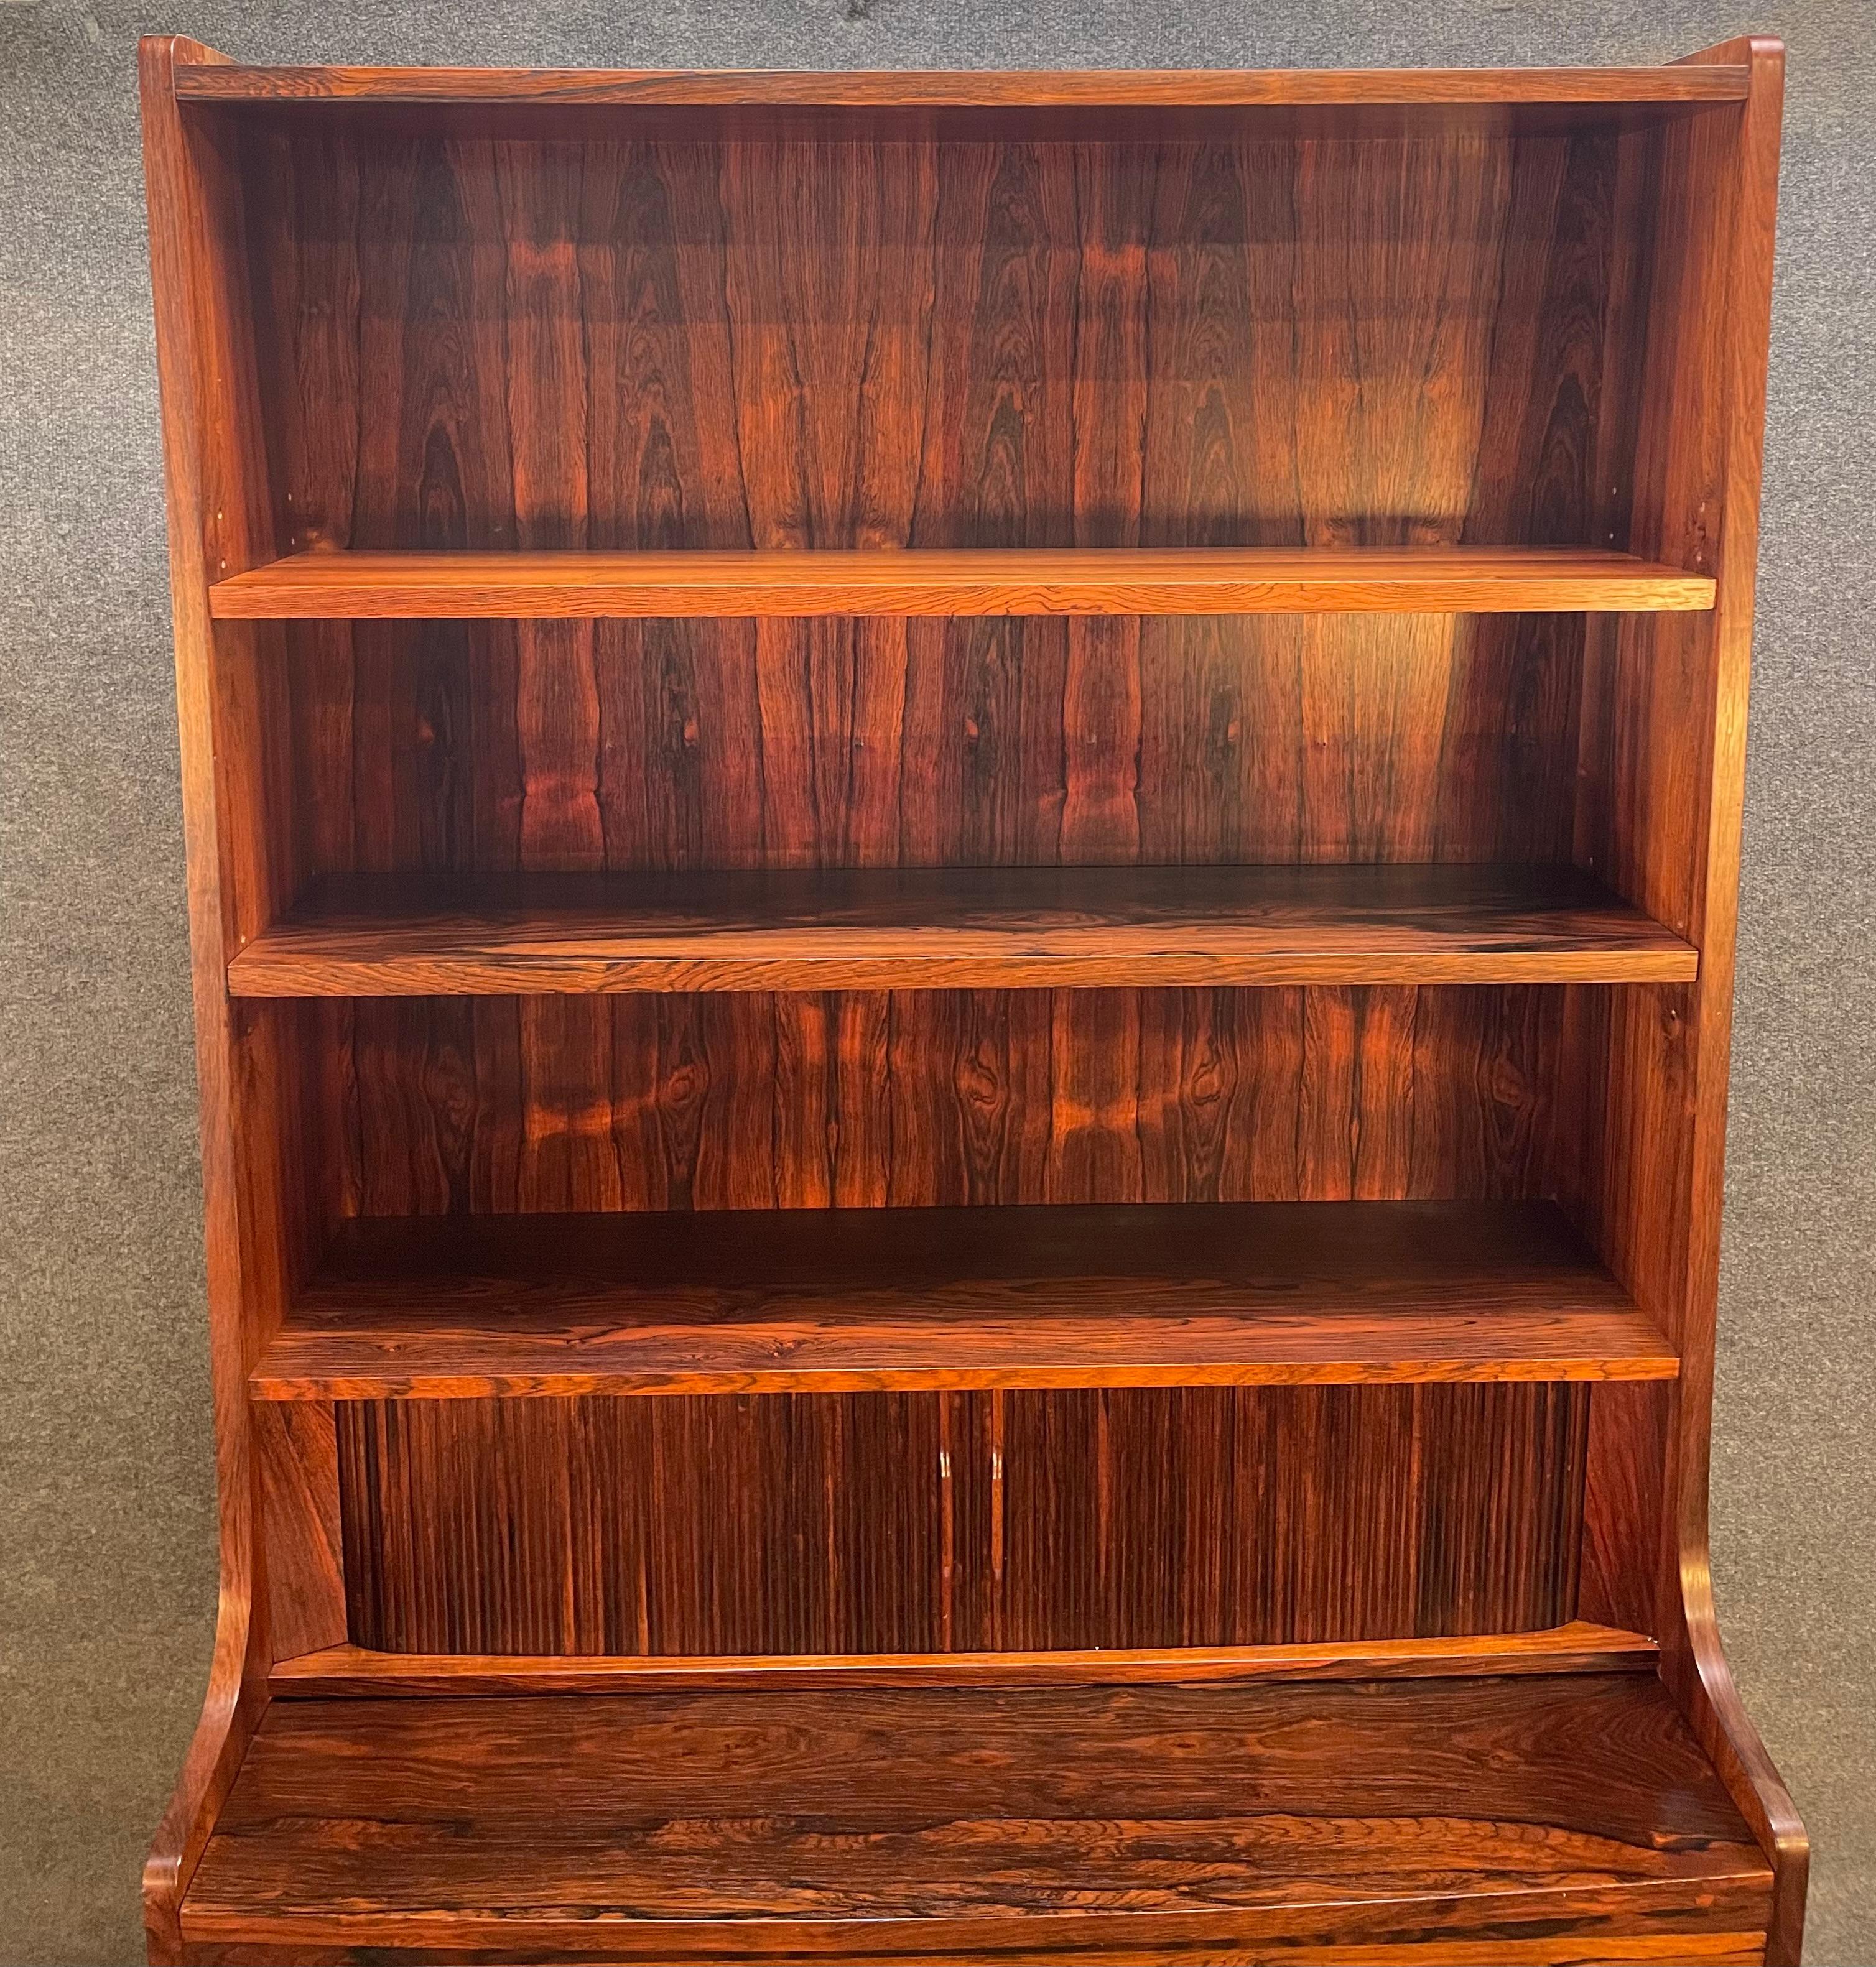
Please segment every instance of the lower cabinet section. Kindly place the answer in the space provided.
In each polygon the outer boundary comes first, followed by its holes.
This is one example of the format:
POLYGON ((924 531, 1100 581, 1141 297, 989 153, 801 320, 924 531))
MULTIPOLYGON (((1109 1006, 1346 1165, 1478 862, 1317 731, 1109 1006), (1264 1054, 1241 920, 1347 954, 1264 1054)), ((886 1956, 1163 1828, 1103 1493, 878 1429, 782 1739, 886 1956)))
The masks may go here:
POLYGON ((846 1654, 1234 1646, 1508 1632, 1554 1626, 1574 1616, 1590 1387, 1556 1382, 1386 1386, 338 1402, 335 1411, 348 1634, 359 1646, 401 1652, 555 1655, 846 1654))
POLYGON ((1255 1686, 894 1690, 441 1699, 276 1700, 263 1717, 183 1904, 185 1957, 199 1962, 969 1962, 1441 1963, 1745 1962, 1761 1959, 1772 1877, 1751 1836, 1664 1690, 1649 1674, 1255 1686))

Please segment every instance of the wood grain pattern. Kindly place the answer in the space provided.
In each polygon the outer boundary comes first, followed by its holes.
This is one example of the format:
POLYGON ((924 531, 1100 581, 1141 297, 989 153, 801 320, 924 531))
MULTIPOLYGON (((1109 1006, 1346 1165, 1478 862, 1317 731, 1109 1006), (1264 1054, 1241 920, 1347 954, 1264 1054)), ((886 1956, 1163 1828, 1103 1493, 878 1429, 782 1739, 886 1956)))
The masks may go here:
POLYGON ((345 1642, 276 1662, 269 1681, 273 1695, 288 1697, 484 1697, 562 1693, 670 1693, 885 1687, 1030 1687, 1301 1681, 1655 1671, 1658 1650, 1645 1636, 1579 1621, 1541 1631, 1454 1639, 1380 1640, 1277 1646, 870 1655, 570 1658, 555 1655, 411 1655, 374 1652, 345 1642))
MULTIPOLYGON (((1590 1935, 1567 1931, 1552 1938, 1472 1940, 1446 1938, 1422 1943, 1365 1945, 1289 1942, 1276 1934, 1257 1944, 1235 1939, 1228 1959, 1246 1967, 1629 1967, 1629 1963, 1664 1963, 1664 1967, 1761 1967, 1765 1956, 1763 1931, 1616 1934, 1603 1927, 1590 1935)), ((423 1962, 437 1967, 512 1967, 512 1956, 484 1949, 273 1946, 244 1943, 232 1948, 203 1943, 186 1949, 191 1967, 392 1967, 393 1963, 423 1962)), ((1092 1950, 1084 1933, 1075 1937, 1073 1959, 1086 1967, 1138 1967, 1140 1954, 1129 1941, 1092 1950)), ((898 1947, 891 1956, 846 1955, 848 1967, 904 1967, 907 1956, 898 1947)), ((1038 1956, 1029 1952, 985 1953, 979 1942, 972 1958, 1033 1967, 1038 1956)), ((628 1956, 604 1950, 578 1956, 587 1967, 623 1967, 628 1956)), ((797 1966, 810 1956, 772 1950, 759 1956, 765 1967, 797 1966)), ((1182 1958, 1178 1943, 1168 1941, 1170 1958, 1182 1958)))
POLYGON ((779 1918, 795 1957, 1086 1958, 1103 1948, 1143 1946, 1202 1959, 1243 1945, 1487 1943, 1567 1932, 1583 1947, 1601 1930, 1742 1933, 1754 1930, 1768 1905, 1768 1869, 1672 1705, 1647 1678, 1625 1675, 1297 1687, 800 1694, 784 1712, 757 1694, 525 1701, 283 1701, 267 1717, 184 1908, 192 1943, 467 1946, 660 1959, 734 1955, 779 1918))
MULTIPOLYGON (((145 92, 189 825, 221 1462, 225 1617, 205 1721, 147 1879, 152 1959, 1742 1959, 1798 1957, 1805 1851, 1788 1799, 1738 1704, 1712 1620, 1703 1497, 1735 875, 1781 52, 1741 40, 1664 71, 1301 77, 238 75, 189 44, 146 44, 145 92), (1497 1297, 1515 1264, 1456 1305, 1376 1293, 1284 1328, 1323 1371, 1673 1370, 1595 1388, 1557 1381, 1221 1386, 1004 1384, 1029 1373, 1191 1371, 1163 1299, 1098 1316, 1037 1312, 1017 1213, 1046 1205, 1085 1255, 1140 1238, 1151 1205, 1434 1204, 1475 1228, 1494 1205, 1555 1200, 1598 1260, 1566 1343, 1497 1297), (577 1688, 663 1664, 674 1744, 700 1702, 768 1703, 736 1755, 780 1739, 784 1788, 720 1781, 639 1839, 617 1772, 551 1745, 577 1688), (332 1330, 287 1325, 324 1243, 422 1258, 373 1287, 374 1345, 446 1333, 464 1374, 250 1411, 257 1363, 332 1330), (665 1253, 706 1273, 652 1371, 722 1371, 733 1336, 738 1390, 572 1397, 544 1340, 647 1366, 643 1327, 594 1316, 592 1277, 514 1259, 568 1226, 655 1297, 665 1253), (1012 1211, 965 1227, 995 1272, 922 1320, 875 1319, 859 1355, 831 1232, 908 1245, 901 1211, 1012 1211), (178 1914, 286 1648, 475 1699, 360 1704, 408 1747, 301 1716, 257 1749, 213 1844, 233 1887, 199 1931, 178 1914), (1538 1637, 1593 1617, 1659 1639, 1661 1677, 1436 1678, 1378 1752, 1355 1721, 1406 1713, 1385 1682, 1316 1684, 1368 1660, 1580 1659, 1538 1637), (1149 1701, 1284 1703, 1269 1726, 1163 1710, 1224 1839, 1150 1809, 1129 1817, 1134 1752, 1160 1735, 1080 1681, 1121 1654, 1149 1701), (578 1848, 544 1872, 531 1826, 493 1862, 460 1787, 447 1814, 327 1811, 345 1781, 506 1781, 578 1848), (890 1765, 894 1809, 1022 1779, 1100 1794, 1099 1820, 1017 1798, 930 1826, 815 1816, 816 1782, 890 1765), (979 1701, 946 1713, 929 1784, 897 1720, 848 1756, 872 1703, 979 1701), (1556 1843, 1563 1807, 1622 1793, 1614 1849, 1556 1843), (277 964, 320 987, 437 992, 299 1001, 229 996, 277 964), (299 583, 341 616, 216 619, 299 583), (568 883, 543 921, 516 912, 511 883, 568 883), (1200 1658, 1275 1686, 1150 1678, 1200 1658), (1091 1703, 1038 1733, 997 1703, 1091 1703), (1730 1795, 1709 1867, 1685 1813, 1730 1795), (849 1675, 1036 1678, 946 1691, 849 1675), (1534 1815, 1493 1815, 1492 1785, 1534 1779, 1534 1815), (1123 607, 1126 612, 928 615, 911 608, 1123 607)), ((1212 1304, 1203 1371, 1294 1371, 1263 1343, 1282 1323, 1212 1304)), ((1271 1266, 1294 1300, 1338 1278, 1308 1239, 1271 1266)), ((1108 1296, 1190 1284, 1165 1260, 1098 1267, 1108 1296)))
POLYGON ((1797 1962, 1808 1852, 1795 1811, 1734 1691, 1718 1636, 1708 1565, 1706 1478, 1745 725, 1783 57, 1775 41, 1729 42, 1694 63, 1748 62, 1754 80, 1747 110, 1713 128, 1625 136, 1618 147, 1622 195, 1656 239, 1646 344, 1629 358, 1642 386, 1636 428, 1620 439, 1635 474, 1632 546, 1716 571, 1717 610, 1700 626, 1595 623, 1587 645, 1582 736, 1586 786, 1577 857, 1702 948, 1701 979, 1684 990, 1590 996, 1565 1013, 1564 1069, 1585 1082, 1591 1135, 1562 1192, 1615 1268, 1690 1351, 1680 1390, 1638 1405, 1637 1426, 1594 1436, 1590 1533, 1601 1575, 1599 1603, 1631 1604, 1666 1646, 1665 1671, 1778 1871, 1778 1907, 1768 1959, 1797 1962))
POLYGON ((1195 103, 1232 106, 1289 103, 1654 102, 1740 101, 1746 94, 1747 65, 1455 69, 875 71, 519 69, 241 65, 218 62, 183 64, 177 75, 177 95, 192 101, 360 100, 385 102, 535 100, 681 105, 786 103, 832 106, 943 105, 1037 107, 1072 102, 1177 108, 1195 103))
POLYGON ((881 615, 1143 615, 1313 612, 1449 612, 1702 609, 1712 606, 1712 580, 1616 553, 1553 548, 1321 549, 1313 552, 1219 547, 1166 548, 733 553, 300 554, 216 584, 209 600, 218 619, 419 619, 881 615))
POLYGON ((326 1000, 317 1006, 322 1162, 333 1216, 635 1210, 1288 1200, 1522 1199, 1542 1195, 1554 1132, 1561 991, 1450 986, 1424 989, 855 993, 326 1000))
MULTIPOLYGON (((1472 551, 1474 541, 1599 548, 1625 525, 1621 482, 1588 469, 1606 398, 1602 338, 1627 247, 1612 226, 1616 136, 1089 146, 467 142, 337 134, 299 124, 253 135, 260 297, 270 323, 279 521, 295 544, 404 552, 1052 550, 1472 551), (513 347, 541 346, 520 403, 504 381, 513 347), (1100 309, 1100 337, 1077 329, 1082 296, 1100 309)), ((1099 621, 599 622, 584 631, 487 623, 301 625, 291 630, 300 828, 321 871, 1142 861, 1568 859, 1574 826, 1583 617, 1286 616, 1099 621)))
MULTIPOLYGON (((255 1523, 264 1473, 257 1468, 244 1379, 291 1291, 312 1240, 312 1197, 289 1172, 305 1160, 302 1089, 286 1019, 231 1005, 225 964, 241 940, 282 909, 299 877, 290 812, 266 790, 290 732, 284 661, 270 629, 215 628, 206 596, 212 580, 276 556, 243 249, 245 189, 231 132, 186 121, 173 95, 176 63, 218 59, 191 40, 147 37, 139 45, 139 76, 163 438, 205 1203, 205 1252, 218 1510, 219 1574, 216 1637, 201 1716, 143 1869, 143 1902, 148 1958, 159 1967, 182 1959, 179 1904, 267 1696, 270 1610, 255 1523)), ((280 1595, 287 1605, 317 1587, 289 1575, 280 1595)))
POLYGON ((836 554, 832 567, 896 577, 965 549, 1025 556, 1108 549, 1109 570, 1173 550, 1270 550, 1301 573, 1366 548, 1447 568, 1486 548, 1622 553, 1626 512, 1588 463, 1607 397, 1611 311, 1637 244, 1616 226, 1616 130, 1495 138, 1464 131, 1408 139, 1260 138, 1108 144, 451 140, 302 119, 247 130, 257 304, 267 315, 277 522, 289 547, 341 550, 302 564, 342 583, 345 550, 372 554, 836 554))
POLYGON ((419 874, 1117 863, 1567 862, 1572 856, 1584 617, 1281 617, 1142 621, 1131 666, 1081 660, 1085 626, 1065 621, 594 623, 577 661, 522 664, 520 628, 508 623, 288 625, 294 756, 286 773, 306 860, 320 872, 419 874), (1114 746, 1089 748, 1088 690, 1103 677, 1122 681, 1124 779, 1105 789, 1093 830, 1095 769, 1114 746), (559 749, 542 744, 569 703, 582 709, 559 749))
POLYGON ((1671 1378, 1674 1354, 1550 1206, 1357 1203, 592 1216, 377 1219, 347 1224, 249 1381, 253 1394, 267 1401, 663 1394, 1671 1378))
POLYGON ((454 883, 370 877, 327 879, 230 963, 228 987, 238 997, 652 991, 923 989, 1262 984, 1680 981, 1696 973, 1695 950, 1574 869, 1434 865, 1353 867, 771 870, 700 874, 490 877, 454 883))
POLYGON ((269 1642, 275 1662, 340 1643, 346 1638, 346 1620, 335 1422, 329 1400, 254 1409, 251 1422, 259 1500, 260 1542, 264 1550, 269 1642))
POLYGON ((337 1406, 350 1635, 359 1645, 390 1652, 548 1654, 878 1653, 1253 1645, 1510 1632, 1554 1626, 1574 1615, 1587 1389, 1564 1384, 669 1397, 339 1403, 337 1406))

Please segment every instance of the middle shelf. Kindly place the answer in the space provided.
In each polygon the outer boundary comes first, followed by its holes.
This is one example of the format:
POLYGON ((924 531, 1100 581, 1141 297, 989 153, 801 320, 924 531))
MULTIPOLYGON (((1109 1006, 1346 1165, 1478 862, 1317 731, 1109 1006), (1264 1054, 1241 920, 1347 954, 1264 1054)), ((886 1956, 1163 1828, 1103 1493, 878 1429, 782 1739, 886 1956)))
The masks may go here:
POLYGON ((228 987, 236 996, 282 997, 671 991, 1285 985, 1684 982, 1696 977, 1699 958, 1689 944, 1577 870, 1543 865, 1363 864, 846 869, 512 876, 344 876, 317 881, 293 912, 254 939, 229 964, 228 987))
POLYGON ((1047 615, 1128 615, 1296 612, 1700 612, 1714 606, 1713 577, 1602 548, 1424 545, 1414 547, 1101 547, 548 552, 303 551, 234 575, 211 588, 212 613, 222 619, 274 619, 1047 615))
POLYGON ((1673 1378, 1676 1351, 1551 1203, 1444 1201, 1156 1204, 387 1218, 347 1221, 250 1378, 253 1396, 270 1400, 681 1394, 1673 1378))

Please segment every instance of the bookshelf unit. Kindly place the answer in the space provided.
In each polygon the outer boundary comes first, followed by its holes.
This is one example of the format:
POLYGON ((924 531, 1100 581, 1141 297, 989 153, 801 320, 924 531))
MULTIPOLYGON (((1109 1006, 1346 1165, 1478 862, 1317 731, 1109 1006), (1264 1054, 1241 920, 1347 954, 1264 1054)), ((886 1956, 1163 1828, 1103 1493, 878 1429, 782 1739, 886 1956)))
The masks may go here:
POLYGON ((154 1963, 844 1962, 1797 1963, 1806 1841, 1728 1675, 1706 1574, 1706 1474, 1739 819, 1783 62, 1768 39, 1633 69, 875 75, 247 68, 183 40, 147 39, 141 62, 199 1033, 223 1591, 206 1707, 144 1881, 154 1963))

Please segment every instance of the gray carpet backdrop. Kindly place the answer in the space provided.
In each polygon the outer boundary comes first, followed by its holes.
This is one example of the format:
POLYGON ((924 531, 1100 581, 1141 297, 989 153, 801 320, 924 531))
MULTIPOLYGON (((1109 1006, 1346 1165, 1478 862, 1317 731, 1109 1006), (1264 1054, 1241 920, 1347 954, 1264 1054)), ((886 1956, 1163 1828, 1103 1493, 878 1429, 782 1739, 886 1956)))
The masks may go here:
POLYGON ((514 0, 133 5, 0 0, 0 1962, 126 1966, 141 1959, 137 1870, 196 1713, 210 1649, 216 1570, 187 964, 155 388, 134 92, 138 33, 182 31, 247 60, 639 66, 1287 66, 1654 62, 1748 29, 1782 31, 1791 43, 1752 728, 1714 1482, 1717 1581, 1729 1645, 1748 1701, 1796 1794, 1817 1845, 1808 1960, 1836 1967, 1876 1960, 1876 1709, 1865 1611, 1876 1600, 1870 1295, 1876 1243, 1876 822, 1871 403, 1876 399, 1871 241, 1876 240, 1876 11, 1869 1, 1622 0, 1121 2, 830 0, 533 6, 514 0))

